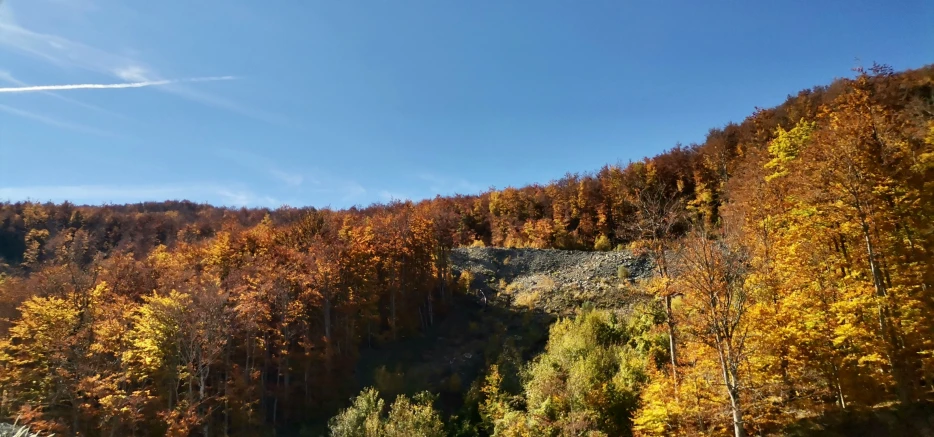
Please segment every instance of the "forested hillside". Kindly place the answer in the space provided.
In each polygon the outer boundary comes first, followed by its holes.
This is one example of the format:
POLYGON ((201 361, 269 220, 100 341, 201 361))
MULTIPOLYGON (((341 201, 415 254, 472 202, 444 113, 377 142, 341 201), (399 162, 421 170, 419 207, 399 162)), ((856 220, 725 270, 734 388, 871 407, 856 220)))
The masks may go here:
MULTIPOLYGON (((274 430, 318 435, 329 416, 331 435, 681 435, 806 433, 825 417, 880 408, 915 408, 930 397, 934 376, 934 66, 896 74, 882 66, 791 96, 779 107, 757 110, 741 123, 711 130, 703 144, 675 147, 655 157, 565 177, 547 184, 336 211, 310 208, 231 209, 181 202, 96 206, 26 202, 0 204, 0 419, 63 435, 272 435, 274 430), (392 385, 394 369, 381 368, 375 386, 347 402, 372 375, 359 375, 361 357, 373 350, 388 350, 466 312, 487 311, 491 320, 521 319, 544 309, 478 301, 470 270, 453 270, 449 254, 460 245, 628 251, 651 258, 654 274, 629 284, 629 273, 619 268, 620 290, 654 296, 653 302, 612 309, 582 308, 576 318, 562 318, 529 347, 497 346, 484 355, 480 377, 447 370, 444 384, 421 394, 392 385), (396 399, 382 399, 380 393, 403 394, 396 399)), ((500 341, 507 330, 492 322, 475 328, 500 341)), ((521 285, 504 282, 490 285, 508 295, 521 285)))

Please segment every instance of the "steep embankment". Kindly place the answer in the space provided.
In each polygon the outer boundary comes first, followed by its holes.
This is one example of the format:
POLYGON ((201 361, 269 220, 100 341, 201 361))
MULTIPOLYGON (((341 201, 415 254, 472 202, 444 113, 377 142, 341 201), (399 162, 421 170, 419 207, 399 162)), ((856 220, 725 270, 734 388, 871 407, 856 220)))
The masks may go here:
POLYGON ((473 276, 472 286, 481 300, 498 300, 513 307, 524 307, 558 315, 567 315, 580 306, 588 303, 601 308, 621 308, 646 297, 633 285, 636 280, 646 278, 652 274, 650 258, 643 256, 637 256, 628 251, 596 252, 542 249, 470 248, 458 248, 451 255, 451 261, 456 274, 469 271, 473 276))

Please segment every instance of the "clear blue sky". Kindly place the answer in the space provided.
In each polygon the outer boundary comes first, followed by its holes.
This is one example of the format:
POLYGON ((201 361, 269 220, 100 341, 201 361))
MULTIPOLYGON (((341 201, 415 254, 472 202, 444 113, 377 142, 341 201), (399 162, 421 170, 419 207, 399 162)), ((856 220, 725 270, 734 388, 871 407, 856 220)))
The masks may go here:
POLYGON ((70 200, 76 203, 116 203, 184 198, 230 206, 347 206, 403 198, 413 199, 554 180, 569 172, 592 171, 607 163, 641 159, 677 144, 701 141, 709 128, 744 119, 755 107, 777 105, 790 93, 849 74, 852 67, 877 61, 903 70, 934 62, 934 2, 929 0, 879 1, 674 1, 330 0, 314 1, 196 0, 5 0, 0 7, 0 88, 46 85, 105 84, 229 76, 234 79, 175 83, 136 88, 0 93, 0 200, 70 200))

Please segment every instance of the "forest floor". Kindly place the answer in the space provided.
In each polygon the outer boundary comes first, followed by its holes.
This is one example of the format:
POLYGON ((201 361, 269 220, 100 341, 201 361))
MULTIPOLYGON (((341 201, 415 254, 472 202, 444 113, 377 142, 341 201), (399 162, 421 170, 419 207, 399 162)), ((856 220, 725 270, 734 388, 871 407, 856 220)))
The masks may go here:
POLYGON ((866 408, 852 408, 842 411, 836 411, 820 416, 803 419, 785 429, 784 435, 795 437, 875 437, 898 436, 934 436, 934 400, 929 399, 912 404, 904 405, 894 403, 866 408))

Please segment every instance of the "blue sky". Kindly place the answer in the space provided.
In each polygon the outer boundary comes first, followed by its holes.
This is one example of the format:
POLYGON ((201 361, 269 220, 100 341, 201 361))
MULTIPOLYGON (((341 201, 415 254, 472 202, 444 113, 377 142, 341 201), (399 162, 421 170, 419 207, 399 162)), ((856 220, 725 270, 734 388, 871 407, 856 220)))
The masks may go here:
POLYGON ((438 194, 475 193, 490 187, 519 186, 653 155, 678 143, 701 142, 709 128, 744 119, 756 106, 772 106, 801 89, 850 74, 851 67, 876 61, 904 70, 934 62, 934 3, 928 0, 880 1, 577 1, 329 0, 325 1, 169 0, 150 2, 118 0, 4 0, 0 6, 0 88, 53 85, 162 83, 138 88, 0 92, 0 200, 70 200, 76 203, 118 203, 182 198, 232 206, 351 206, 402 198, 420 199, 438 194), (173 82, 206 77, 212 80, 173 82))

